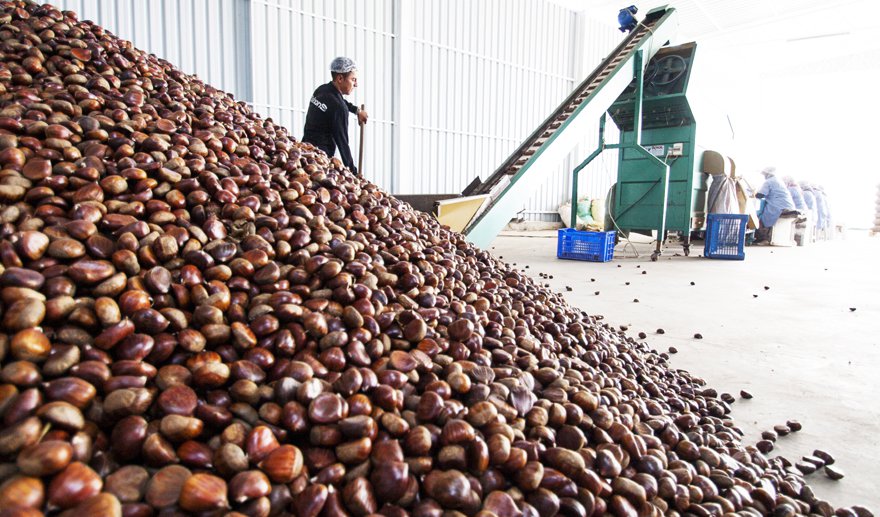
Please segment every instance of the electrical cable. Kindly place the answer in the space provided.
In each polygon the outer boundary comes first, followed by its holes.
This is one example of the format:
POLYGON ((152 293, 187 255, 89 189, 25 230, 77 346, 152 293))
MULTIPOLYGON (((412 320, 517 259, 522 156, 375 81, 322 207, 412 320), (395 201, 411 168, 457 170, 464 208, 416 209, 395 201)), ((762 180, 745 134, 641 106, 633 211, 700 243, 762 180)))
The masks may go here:
MULTIPOLYGON (((614 227, 618 231, 617 235, 621 238, 626 241, 626 243, 623 248, 624 258, 626 258, 625 255, 627 247, 630 247, 635 255, 635 258, 640 258, 640 253, 629 237, 629 233, 624 232, 619 226, 615 218, 614 217, 612 207, 606 207, 606 212, 614 227)), ((601 164, 606 173, 606 177, 609 177, 611 174, 603 152, 601 164)), ((616 151, 620 152, 623 150, 619 149, 616 151)))
MULTIPOLYGON (((606 206, 606 214, 610 219, 614 227, 618 231, 617 235, 622 237, 626 242, 622 250, 625 257, 627 247, 630 247, 635 254, 635 258, 640 258, 640 254, 635 246, 630 239, 628 233, 624 233, 617 223, 610 208, 606 206)), ((610 177, 610 171, 603 152, 601 159, 601 164, 606 173, 606 177, 610 177)))

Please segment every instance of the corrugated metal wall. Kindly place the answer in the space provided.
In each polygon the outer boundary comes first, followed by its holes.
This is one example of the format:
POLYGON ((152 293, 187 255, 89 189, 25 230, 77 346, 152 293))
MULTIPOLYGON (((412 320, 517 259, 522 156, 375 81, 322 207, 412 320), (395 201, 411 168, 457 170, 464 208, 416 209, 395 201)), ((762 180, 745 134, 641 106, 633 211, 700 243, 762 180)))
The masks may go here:
MULTIPOLYGON (((313 89, 329 80, 328 64, 336 55, 347 55, 359 62, 359 86, 348 99, 355 104, 366 104, 371 119, 366 128, 364 172, 368 179, 395 193, 459 193, 475 176, 486 178, 531 131, 539 124, 621 39, 613 29, 545 0, 54 0, 53 5, 78 12, 81 19, 91 19, 124 38, 252 104, 255 110, 288 128, 294 136, 301 137, 306 108, 313 89)), ((570 170, 597 145, 595 130, 545 182, 523 209, 525 219, 556 221, 555 209, 570 196, 570 170)), ((581 174, 580 193, 604 197, 616 169, 616 154, 607 152, 581 174)), ((350 120, 350 139, 355 156, 360 139, 354 116, 350 120)))
POLYGON ((412 110, 409 129, 414 151, 402 160, 401 174, 412 176, 401 181, 402 191, 413 193, 440 193, 459 192, 476 176, 487 177, 498 165, 571 90, 573 79, 575 17, 571 12, 554 4, 522 0, 471 2, 464 0, 414 0, 409 3, 405 22, 413 29, 402 43, 411 54, 411 66, 403 71, 403 81, 411 90, 412 110))
MULTIPOLYGON (((415 0, 406 3, 403 14, 401 44, 402 103, 411 110, 401 121, 400 179, 397 191, 403 193, 458 193, 477 176, 485 179, 555 108, 619 40, 610 29, 589 22, 582 16, 550 2, 522 0, 507 1, 415 0)), ((522 206, 525 219, 558 220, 555 208, 570 195, 570 170, 584 151, 577 151, 547 178, 529 202, 522 206)), ((597 181, 597 174, 584 174, 586 188, 587 180, 597 181)), ((593 147, 598 135, 584 135, 593 147)))
POLYGON ((81 20, 91 20, 120 37, 130 41, 137 47, 167 60, 185 72, 198 75, 206 83, 231 93, 238 99, 250 100, 251 75, 248 47, 250 43, 249 0, 51 0, 50 3, 61 9, 75 11, 81 20))
MULTIPOLYGON (((394 78, 395 0, 338 0, 332 1, 310 0, 252 0, 252 13, 254 97, 252 102, 256 110, 291 130, 293 135, 300 139, 310 96, 316 87, 330 81, 329 64, 335 56, 346 55, 358 63, 358 86, 347 100, 357 105, 365 104, 370 118, 365 130, 364 175, 387 190, 392 190, 394 114, 394 78)), ((356 119, 352 116, 349 120, 350 144, 356 162, 360 137, 356 119)))

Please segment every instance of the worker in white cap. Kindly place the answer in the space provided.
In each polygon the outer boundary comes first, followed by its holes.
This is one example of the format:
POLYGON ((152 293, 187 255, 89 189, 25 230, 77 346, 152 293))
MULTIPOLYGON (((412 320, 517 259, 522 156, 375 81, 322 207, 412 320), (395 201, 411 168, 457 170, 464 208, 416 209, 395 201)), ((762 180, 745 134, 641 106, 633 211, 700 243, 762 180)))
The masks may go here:
POLYGON ((366 124, 368 117, 367 112, 346 101, 343 96, 348 95, 357 87, 357 65, 352 59, 345 57, 337 57, 330 63, 331 81, 318 87, 311 98, 306 116, 303 138, 303 142, 311 143, 322 150, 330 157, 334 156, 338 148, 343 164, 355 174, 358 172, 353 160, 348 137, 348 119, 349 113, 357 115, 359 123, 366 124))
POLYGON ((809 182, 802 180, 799 184, 803 194, 804 203, 811 223, 812 229, 815 229, 818 225, 818 209, 815 195, 809 182))
POLYGON ((827 197, 822 186, 813 184, 813 191, 817 206, 817 227, 821 230, 831 228, 831 220, 830 209, 827 197))
POLYGON ((773 227, 784 212, 795 211, 796 208, 790 192, 783 182, 776 175, 776 171, 775 167, 768 167, 760 172, 765 177, 765 181, 755 196, 759 199, 764 199, 764 205, 762 210, 759 215, 759 219, 762 227, 765 231, 756 232, 756 239, 759 240, 763 237, 769 236, 769 229, 773 227))
MULTIPOLYGON (((811 219, 814 226, 818 228, 819 224, 819 194, 816 190, 816 186, 806 181, 802 181, 800 185, 804 194, 804 200, 807 207, 811 214, 811 219)), ((823 214, 824 212, 824 206, 823 208, 823 214)))
POLYGON ((784 181, 792 197, 795 206, 798 211, 806 213, 807 208, 804 199, 802 189, 794 179, 790 176, 785 176, 784 181))
POLYGON ((816 206, 815 197, 812 191, 812 189, 807 181, 801 181, 799 185, 803 194, 803 197, 806 208, 811 211, 816 211, 816 206))

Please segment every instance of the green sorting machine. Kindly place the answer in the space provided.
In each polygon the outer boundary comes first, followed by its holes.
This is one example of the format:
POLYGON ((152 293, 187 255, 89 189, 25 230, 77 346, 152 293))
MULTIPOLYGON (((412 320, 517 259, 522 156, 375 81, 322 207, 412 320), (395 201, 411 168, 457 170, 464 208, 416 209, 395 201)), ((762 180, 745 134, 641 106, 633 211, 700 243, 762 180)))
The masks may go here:
POLYGON ((696 46, 695 42, 678 46, 662 48, 654 57, 646 69, 642 91, 642 107, 641 142, 638 138, 639 132, 634 123, 635 103, 638 87, 635 80, 610 108, 609 113, 621 132, 622 149, 619 154, 618 181, 614 188, 611 214, 619 228, 624 231, 648 232, 653 230, 664 236, 667 231, 681 234, 685 255, 689 254, 690 236, 692 231, 702 229, 705 221, 707 176, 700 171, 702 150, 697 144, 697 128, 694 116, 686 95, 696 46), (665 169, 657 165, 655 160, 636 150, 632 144, 639 143, 651 155, 668 165, 668 176, 665 169))
POLYGON ((620 131, 620 143, 605 144, 605 116, 600 121, 599 148, 574 170, 574 186, 577 181, 577 173, 605 149, 619 148, 617 181, 609 196, 609 211, 614 224, 608 229, 617 229, 626 234, 632 232, 649 234, 655 231, 659 239, 651 258, 655 261, 661 253, 663 241, 670 231, 681 234, 685 255, 689 254, 691 232, 701 230, 705 222, 707 176, 700 171, 702 148, 698 146, 696 121, 686 95, 696 46, 694 42, 672 47, 665 47, 657 51, 642 74, 639 67, 634 68, 634 79, 607 111, 620 131))

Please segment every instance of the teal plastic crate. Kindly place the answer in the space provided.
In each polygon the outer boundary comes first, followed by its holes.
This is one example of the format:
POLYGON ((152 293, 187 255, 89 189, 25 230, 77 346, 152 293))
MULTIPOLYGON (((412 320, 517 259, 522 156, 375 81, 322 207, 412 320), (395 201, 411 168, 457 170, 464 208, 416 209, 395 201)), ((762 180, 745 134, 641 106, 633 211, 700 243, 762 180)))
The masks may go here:
POLYGON ((597 262, 606 262, 612 260, 615 242, 615 231, 603 232, 587 232, 568 228, 558 230, 557 258, 564 259, 597 262))

